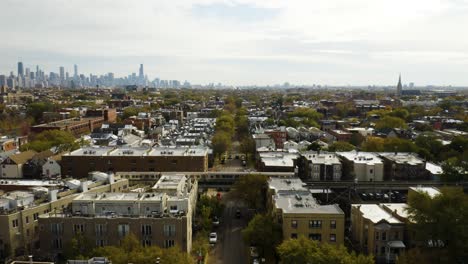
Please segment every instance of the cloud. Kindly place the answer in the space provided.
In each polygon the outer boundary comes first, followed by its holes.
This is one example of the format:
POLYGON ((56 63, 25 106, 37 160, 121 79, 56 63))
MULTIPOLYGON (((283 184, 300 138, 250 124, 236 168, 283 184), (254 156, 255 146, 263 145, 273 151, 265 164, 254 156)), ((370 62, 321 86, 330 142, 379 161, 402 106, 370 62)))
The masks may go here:
POLYGON ((468 1, 458 0, 353 0, 286 0, 141 0, 137 1, 123 0, 1 0, 0 10, 4 10, 0 28, 4 41, 0 41, 0 72, 6 72, 14 68, 18 59, 22 59, 28 65, 41 64, 51 72, 63 64, 70 68, 73 63, 80 63, 80 69, 86 72, 101 73, 113 71, 118 75, 125 75, 136 70, 138 63, 145 63, 145 68, 150 75, 170 79, 187 79, 203 83, 220 81, 235 84, 257 83, 266 84, 288 81, 294 83, 366 84, 371 83, 392 84, 396 75, 406 69, 412 82, 421 83, 443 83, 468 84, 467 74, 455 75, 446 72, 459 72, 457 67, 466 66, 466 55, 468 51, 468 37, 463 31, 463 26, 468 24, 468 1), (439 70, 441 75, 427 74, 439 70))

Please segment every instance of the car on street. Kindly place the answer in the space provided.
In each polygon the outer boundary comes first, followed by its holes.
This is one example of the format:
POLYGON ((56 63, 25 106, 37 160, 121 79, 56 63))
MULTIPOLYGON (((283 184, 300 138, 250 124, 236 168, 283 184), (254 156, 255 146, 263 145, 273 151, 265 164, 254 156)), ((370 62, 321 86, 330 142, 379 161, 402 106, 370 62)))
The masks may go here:
POLYGON ((212 244, 216 244, 217 242, 217 234, 216 232, 212 232, 211 234, 210 232, 209 239, 209 243, 212 244))
POLYGON ((215 226, 219 226, 220 224, 220 220, 216 215, 213 219, 212 224, 215 226))
POLYGON ((241 218, 241 213, 240 209, 237 209, 235 213, 236 218, 241 218))

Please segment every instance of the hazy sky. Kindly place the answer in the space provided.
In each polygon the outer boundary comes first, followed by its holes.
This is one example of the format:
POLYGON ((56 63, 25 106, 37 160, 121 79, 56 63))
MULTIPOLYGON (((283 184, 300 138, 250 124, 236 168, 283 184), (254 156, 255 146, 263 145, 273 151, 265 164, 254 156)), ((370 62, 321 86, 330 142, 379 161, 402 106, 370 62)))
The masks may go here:
POLYGON ((220 82, 228 84, 271 84, 287 82, 298 84, 325 84, 340 85, 395 84, 401 71, 405 83, 414 82, 418 85, 434 84, 441 85, 468 85, 468 0, 166 0, 0 0, 1 19, 0 26, 0 72, 4 74, 16 69, 17 60, 22 60, 26 67, 34 68, 38 63, 46 72, 57 71, 62 64, 71 74, 75 62, 81 74, 114 72, 118 77, 138 71, 139 63, 144 63, 146 73, 152 78, 188 80, 194 83, 220 82))

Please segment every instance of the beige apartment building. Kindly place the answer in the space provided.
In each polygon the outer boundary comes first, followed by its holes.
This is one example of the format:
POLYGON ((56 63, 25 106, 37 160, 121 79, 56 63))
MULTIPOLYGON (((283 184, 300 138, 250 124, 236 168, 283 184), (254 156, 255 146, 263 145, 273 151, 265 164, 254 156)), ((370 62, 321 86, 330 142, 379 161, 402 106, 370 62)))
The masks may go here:
MULTIPOLYGON (((29 254, 37 250, 40 246, 39 239, 39 215, 54 212, 60 212, 69 206, 74 199, 82 193, 95 193, 123 191, 128 190, 128 179, 121 179, 115 180, 111 178, 106 180, 102 180, 84 181, 83 188, 71 189, 65 188, 61 183, 54 186, 38 188, 33 188, 29 191, 19 191, 7 192, 0 197, 0 238, 0 257, 29 254)), ((17 181, 19 185, 22 182, 17 181)))
POLYGON ((345 214, 337 204, 325 205, 319 205, 308 189, 303 186, 303 182, 297 178, 284 179, 278 178, 271 178, 269 181, 270 207, 275 217, 282 226, 283 235, 283 239, 297 238, 303 236, 310 239, 341 246, 344 242, 344 236, 345 214))
POLYGON ((97 148, 93 147, 87 147, 62 155, 62 175, 77 178, 82 178, 87 176, 89 172, 95 171, 114 172, 120 172, 124 171, 133 172, 171 172, 180 171, 203 172, 208 171, 208 148, 198 147, 165 147, 145 148, 129 147, 123 148, 101 147, 97 148))
POLYGON ((197 181, 182 175, 163 175, 152 188, 152 192, 106 193, 95 194, 84 193, 72 200, 71 212, 66 214, 58 214, 50 213, 39 216, 41 250, 41 254, 60 254, 70 241, 80 233, 97 246, 118 245, 126 235, 132 234, 136 236, 144 246, 155 245, 164 248, 172 247, 176 245, 186 252, 190 252, 192 244, 192 219, 195 209, 198 189, 197 181))

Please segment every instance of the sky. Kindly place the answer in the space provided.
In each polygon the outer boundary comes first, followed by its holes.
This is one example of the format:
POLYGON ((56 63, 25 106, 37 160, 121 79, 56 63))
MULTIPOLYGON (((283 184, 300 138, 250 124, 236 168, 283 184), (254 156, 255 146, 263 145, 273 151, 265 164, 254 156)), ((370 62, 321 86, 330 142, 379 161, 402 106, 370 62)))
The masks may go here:
POLYGON ((264 85, 288 82, 296 84, 361 85, 395 85, 401 72, 403 83, 413 82, 417 85, 449 85, 468 86, 468 0, 238 0, 0 0, 2 15, 0 26, 0 74, 16 73, 18 60, 32 69, 38 64, 45 72, 58 72, 61 65, 72 74, 74 64, 78 65, 80 73, 104 74, 112 71, 118 77, 138 72, 139 63, 143 63, 149 78, 172 79, 204 84, 209 82, 237 85, 264 85))

